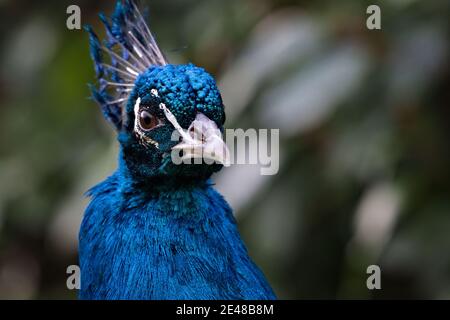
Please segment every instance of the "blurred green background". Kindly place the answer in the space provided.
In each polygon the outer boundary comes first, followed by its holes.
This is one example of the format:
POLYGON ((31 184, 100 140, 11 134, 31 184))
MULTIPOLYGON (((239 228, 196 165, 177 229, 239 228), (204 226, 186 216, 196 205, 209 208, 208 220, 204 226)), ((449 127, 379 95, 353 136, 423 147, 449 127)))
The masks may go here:
MULTIPOLYGON (((214 178, 218 188, 234 208, 242 235, 253 258, 264 271, 279 297, 287 299, 324 298, 416 298, 439 299, 450 298, 450 154, 449 1, 388 0, 384 1, 204 0, 146 0, 142 3, 149 7, 151 27, 172 64, 192 62, 205 68, 216 77, 226 106, 228 128, 280 128, 280 172, 274 176, 260 176, 258 166, 237 165, 225 169, 214 178), (366 28, 366 7, 377 3, 381 8, 382 31, 371 31, 366 28), (368 290, 366 268, 372 264, 380 265, 382 273, 381 290, 368 290)), ((93 24, 96 30, 102 30, 96 15, 99 11, 111 12, 114 1, 45 1, 1 0, 0 8, 0 298, 76 298, 76 292, 66 289, 66 266, 77 263, 77 233, 85 204, 84 191, 110 174, 115 169, 117 148, 113 130, 102 118, 98 107, 89 99, 88 82, 95 81, 86 34, 80 30, 69 31, 66 27, 66 6, 77 3, 81 9, 82 24, 93 24)))

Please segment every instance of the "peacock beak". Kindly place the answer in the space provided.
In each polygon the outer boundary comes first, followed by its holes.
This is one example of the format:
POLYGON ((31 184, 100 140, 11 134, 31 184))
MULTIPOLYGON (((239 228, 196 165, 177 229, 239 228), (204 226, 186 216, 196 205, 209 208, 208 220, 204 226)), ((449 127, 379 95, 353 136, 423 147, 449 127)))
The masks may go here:
POLYGON ((182 161, 189 159, 203 159, 205 163, 210 164, 215 163, 219 163, 225 166, 229 166, 230 164, 228 148, 222 138, 222 135, 215 122, 211 120, 201 113, 198 113, 195 119, 184 133, 181 142, 171 149, 174 150, 183 151, 182 161))
MULTIPOLYGON (((171 112, 164 104, 160 104, 160 108, 164 111, 166 118, 173 124, 179 135, 177 136, 182 139, 179 144, 175 145, 172 149, 177 155, 182 154, 180 160, 185 163, 190 159, 194 159, 194 165, 196 163, 195 159, 202 159, 207 164, 219 163, 225 166, 230 166, 230 158, 229 151, 227 146, 222 138, 222 134, 215 122, 210 119, 201 113, 197 113, 195 120, 190 125, 188 129, 184 130, 178 123, 175 117, 171 112)), ((202 163, 201 160, 197 163, 202 163)))

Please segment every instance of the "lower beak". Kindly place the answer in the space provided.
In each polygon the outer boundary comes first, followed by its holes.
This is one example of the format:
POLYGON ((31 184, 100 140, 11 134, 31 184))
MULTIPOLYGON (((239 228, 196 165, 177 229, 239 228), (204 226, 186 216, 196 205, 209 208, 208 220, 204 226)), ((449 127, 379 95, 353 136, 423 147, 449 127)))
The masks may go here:
POLYGON ((228 148, 222 138, 222 135, 215 122, 211 120, 201 113, 198 113, 194 121, 192 122, 187 131, 181 132, 182 141, 171 149, 176 150, 183 151, 183 155, 180 160, 193 159, 203 159, 205 163, 209 164, 218 163, 226 166, 230 166, 230 157, 228 148))

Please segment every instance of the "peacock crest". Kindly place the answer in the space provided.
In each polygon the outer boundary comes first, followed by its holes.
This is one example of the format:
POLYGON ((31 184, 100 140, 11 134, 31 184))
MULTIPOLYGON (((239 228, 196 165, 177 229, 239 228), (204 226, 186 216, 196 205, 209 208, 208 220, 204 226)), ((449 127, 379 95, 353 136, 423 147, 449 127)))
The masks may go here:
POLYGON ((93 97, 100 106, 105 117, 110 122, 119 130, 122 125, 122 114, 137 77, 152 66, 165 66, 168 62, 159 48, 136 3, 132 0, 118 0, 111 19, 102 13, 98 14, 106 30, 107 38, 101 42, 91 26, 85 26, 86 30, 89 34, 90 54, 94 62, 95 70, 98 81, 97 85, 90 85, 93 97))

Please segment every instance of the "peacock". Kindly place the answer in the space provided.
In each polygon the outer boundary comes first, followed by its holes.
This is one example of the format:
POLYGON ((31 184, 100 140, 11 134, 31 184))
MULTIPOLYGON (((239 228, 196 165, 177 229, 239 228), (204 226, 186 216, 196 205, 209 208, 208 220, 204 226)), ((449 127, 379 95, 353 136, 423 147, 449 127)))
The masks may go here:
POLYGON ((263 274, 250 258, 238 231, 232 210, 225 200, 213 187, 210 176, 223 168, 229 155, 222 137, 225 116, 222 98, 213 77, 203 69, 192 64, 175 65, 169 63, 157 44, 135 2, 130 0, 118 0, 111 16, 99 15, 107 34, 101 42, 91 26, 84 27, 89 34, 90 54, 94 62, 97 82, 90 85, 92 97, 100 106, 104 116, 115 128, 119 145, 118 166, 113 174, 87 192, 90 200, 84 214, 79 233, 79 258, 81 277, 80 299, 171 299, 276 299, 274 293, 263 274), (178 154, 184 162, 175 164, 173 154, 178 154))

